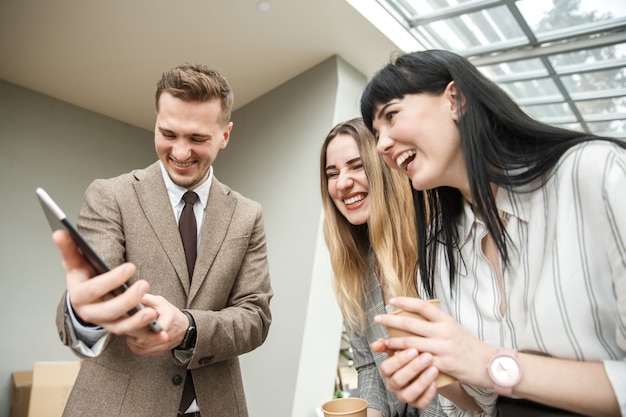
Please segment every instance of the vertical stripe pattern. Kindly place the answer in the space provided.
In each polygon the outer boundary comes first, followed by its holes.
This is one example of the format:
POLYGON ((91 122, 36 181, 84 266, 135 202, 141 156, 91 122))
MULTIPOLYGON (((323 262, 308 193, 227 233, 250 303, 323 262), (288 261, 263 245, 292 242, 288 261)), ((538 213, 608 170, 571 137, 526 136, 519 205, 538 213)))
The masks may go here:
MULTIPOLYGON (((468 203, 459 222, 460 250, 462 260, 457 260, 461 271, 452 290, 449 285, 449 275, 443 250, 439 251, 436 290, 442 307, 478 338, 492 345, 579 361, 603 361, 622 408, 622 414, 626 416, 626 392, 619 388, 626 386, 626 150, 607 142, 595 141, 577 145, 566 152, 548 177, 544 186, 533 191, 531 186, 510 191, 501 188, 495 197, 501 216, 507 219, 506 230, 511 240, 509 244, 510 264, 502 271, 506 297, 506 314, 502 316, 499 309, 500 295, 495 272, 482 252, 481 240, 486 233, 485 223, 476 218, 468 203)), ((491 391, 475 388, 467 390, 491 411, 496 398, 491 391)), ((441 397, 442 405, 450 415, 463 415, 448 401, 441 397)))

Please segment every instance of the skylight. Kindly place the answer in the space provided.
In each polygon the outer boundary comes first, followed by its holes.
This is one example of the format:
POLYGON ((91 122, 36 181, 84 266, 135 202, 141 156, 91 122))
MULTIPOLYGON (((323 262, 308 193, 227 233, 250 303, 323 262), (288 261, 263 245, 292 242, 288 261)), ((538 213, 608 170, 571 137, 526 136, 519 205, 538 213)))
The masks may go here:
POLYGON ((547 123, 583 131, 626 139, 626 1, 618 0, 347 0, 396 44, 398 48, 407 52, 420 49, 447 49, 464 56, 474 63, 483 73, 496 82, 516 100, 524 110, 534 117, 547 123))

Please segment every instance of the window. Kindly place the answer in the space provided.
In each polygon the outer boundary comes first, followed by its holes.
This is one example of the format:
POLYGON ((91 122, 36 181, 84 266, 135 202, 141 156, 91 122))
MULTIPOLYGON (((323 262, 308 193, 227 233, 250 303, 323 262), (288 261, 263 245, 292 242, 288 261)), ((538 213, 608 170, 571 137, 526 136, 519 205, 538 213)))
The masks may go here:
POLYGON ((447 49, 466 57, 486 75, 507 91, 528 114, 547 123, 577 130, 626 139, 626 2, 622 0, 347 0, 392 39, 399 26, 416 42, 402 45, 402 49, 447 49), (381 20, 371 18, 378 13, 366 10, 372 7, 389 16, 395 27, 380 24, 381 20))

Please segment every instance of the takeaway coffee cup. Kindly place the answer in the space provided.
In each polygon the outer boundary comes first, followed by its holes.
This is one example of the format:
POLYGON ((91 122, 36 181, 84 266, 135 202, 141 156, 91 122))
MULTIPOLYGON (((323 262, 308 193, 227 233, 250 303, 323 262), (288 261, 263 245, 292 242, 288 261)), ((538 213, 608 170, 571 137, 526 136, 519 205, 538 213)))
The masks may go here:
MULTIPOLYGON (((437 387, 442 387, 448 385, 457 380, 450 375, 440 372, 436 380, 437 387)), ((412 336, 412 334, 399 329, 388 327, 387 330, 391 338, 392 337, 403 337, 412 336)), ((403 310, 397 310, 390 314, 418 318, 416 319, 425 320, 422 316, 416 313, 410 312, 403 310)), ((425 300, 439 308, 440 306, 439 300, 425 300)))
POLYGON ((367 408, 368 404, 365 399, 354 397, 348 397, 346 398, 340 398, 331 400, 323 404, 321 408, 324 414, 324 417, 335 417, 339 416, 344 417, 367 417, 367 408))

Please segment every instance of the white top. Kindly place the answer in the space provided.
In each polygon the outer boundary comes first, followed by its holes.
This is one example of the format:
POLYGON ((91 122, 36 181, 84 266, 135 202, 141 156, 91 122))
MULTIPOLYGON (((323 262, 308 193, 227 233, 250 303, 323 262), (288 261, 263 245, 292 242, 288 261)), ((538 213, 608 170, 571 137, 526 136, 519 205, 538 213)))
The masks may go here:
MULTIPOLYGON (((500 294, 495 272, 481 251, 481 240, 487 233, 484 223, 476 218, 467 201, 458 225, 463 262, 459 263, 459 274, 451 293, 448 269, 443 251, 439 252, 437 278, 435 288, 443 309, 451 314, 465 328, 478 338, 493 346, 511 348, 525 352, 536 352, 579 361, 602 361, 619 403, 622 415, 626 416, 626 150, 604 141, 592 141, 573 147, 563 156, 545 186, 539 190, 513 194, 501 188, 496 197, 496 204, 506 223, 506 230, 516 247, 509 246, 510 265, 502 272, 507 305, 504 317, 499 312, 500 294)), ((487 405, 487 415, 493 414, 496 398, 492 391, 465 386, 466 390, 482 405, 487 405)), ((440 401, 450 416, 462 414, 450 401, 440 396, 440 401)))

